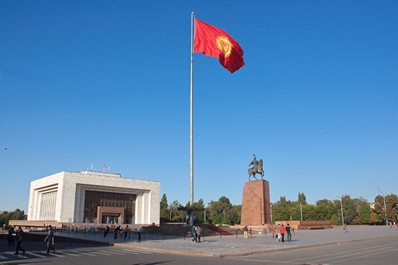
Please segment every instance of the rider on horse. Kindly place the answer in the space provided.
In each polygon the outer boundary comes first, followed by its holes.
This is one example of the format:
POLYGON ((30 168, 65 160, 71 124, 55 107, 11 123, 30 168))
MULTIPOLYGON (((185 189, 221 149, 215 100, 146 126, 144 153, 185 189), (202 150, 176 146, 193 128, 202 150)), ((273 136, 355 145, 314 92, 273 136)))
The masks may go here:
POLYGON ((254 166, 249 169, 248 168, 249 182, 252 175, 257 181, 257 178, 255 176, 256 174, 260 174, 262 179, 264 175, 263 166, 263 162, 261 158, 258 162, 256 159, 256 157, 254 153, 253 155, 253 159, 249 165, 249 166, 252 165, 254 166))

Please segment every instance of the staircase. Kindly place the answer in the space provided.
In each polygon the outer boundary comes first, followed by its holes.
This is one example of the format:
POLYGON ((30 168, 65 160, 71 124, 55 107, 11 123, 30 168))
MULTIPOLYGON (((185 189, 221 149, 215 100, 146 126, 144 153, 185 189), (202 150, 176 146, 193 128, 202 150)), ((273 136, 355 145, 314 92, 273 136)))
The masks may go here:
POLYGON ((221 235, 234 235, 233 231, 228 227, 217 226, 209 224, 205 224, 204 227, 209 230, 209 234, 213 234, 215 233, 221 235))

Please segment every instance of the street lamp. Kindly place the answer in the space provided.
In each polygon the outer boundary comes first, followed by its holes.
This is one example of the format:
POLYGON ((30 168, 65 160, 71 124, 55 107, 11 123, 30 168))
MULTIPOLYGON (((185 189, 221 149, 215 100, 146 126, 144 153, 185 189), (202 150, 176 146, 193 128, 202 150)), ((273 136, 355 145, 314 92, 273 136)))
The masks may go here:
POLYGON ((388 226, 388 222, 387 213, 386 205, 385 194, 381 192, 379 188, 378 189, 379 195, 380 193, 383 197, 384 204, 385 216, 386 226, 388 226))
POLYGON ((341 212, 342 224, 344 227, 344 220, 343 205, 343 199, 341 196, 341 212))
POLYGON ((270 219, 271 225, 273 222, 273 217, 272 208, 273 204, 271 202, 270 207, 270 219))
POLYGON ((344 221, 343 206, 343 199, 342 201, 343 197, 341 195, 340 199, 338 196, 337 199, 338 197, 340 201, 341 207, 341 222, 344 227, 344 221))
POLYGON ((300 218, 301 216, 300 220, 303 221, 303 216, 302 207, 302 203, 300 199, 300 218))

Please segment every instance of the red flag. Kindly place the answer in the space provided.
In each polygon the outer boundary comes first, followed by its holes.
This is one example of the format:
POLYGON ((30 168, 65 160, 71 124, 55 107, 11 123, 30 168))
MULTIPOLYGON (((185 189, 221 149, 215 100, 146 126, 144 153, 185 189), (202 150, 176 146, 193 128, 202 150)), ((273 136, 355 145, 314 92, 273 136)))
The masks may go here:
POLYGON ((231 37, 224 31, 220 29, 197 19, 195 19, 194 49, 194 52, 201 52, 206 55, 213 57, 219 58, 220 64, 222 65, 232 73, 244 66, 243 51, 239 44, 231 37))

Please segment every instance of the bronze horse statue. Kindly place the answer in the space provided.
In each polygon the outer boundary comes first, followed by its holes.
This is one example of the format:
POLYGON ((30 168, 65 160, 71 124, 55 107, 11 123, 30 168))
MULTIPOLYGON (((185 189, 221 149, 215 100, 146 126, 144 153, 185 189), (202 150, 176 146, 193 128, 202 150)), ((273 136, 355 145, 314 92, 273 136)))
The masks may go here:
POLYGON ((256 174, 260 174, 262 180, 264 175, 263 166, 263 160, 261 159, 258 161, 254 159, 251 163, 252 166, 253 164, 253 167, 248 169, 248 174, 249 180, 250 182, 250 177, 254 177, 257 181, 256 174))

